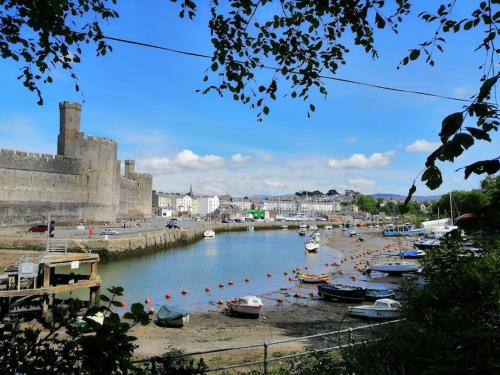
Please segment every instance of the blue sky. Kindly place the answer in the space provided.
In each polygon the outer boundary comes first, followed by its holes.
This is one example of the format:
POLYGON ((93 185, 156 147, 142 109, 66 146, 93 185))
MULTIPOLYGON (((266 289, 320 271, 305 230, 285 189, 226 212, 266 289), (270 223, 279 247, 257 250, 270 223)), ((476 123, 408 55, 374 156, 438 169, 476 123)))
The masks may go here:
MULTIPOLYGON (((406 193, 413 179, 422 168, 428 151, 437 140, 442 118, 461 109, 461 103, 406 94, 400 94, 336 82, 327 82, 329 96, 315 98, 316 112, 308 119, 306 103, 280 97, 287 92, 283 83, 279 100, 271 105, 271 114, 261 123, 256 122, 256 113, 240 103, 214 94, 202 95, 194 91, 204 87, 202 80, 209 61, 113 42, 113 53, 99 59, 91 49, 85 49, 81 64, 75 67, 83 94, 74 92, 72 79, 62 70, 54 71, 55 83, 44 87, 45 106, 37 106, 35 96, 25 89, 17 79, 19 66, 3 59, 0 64, 0 147, 30 151, 55 153, 58 130, 58 101, 83 101, 82 129, 86 134, 110 137, 119 141, 119 159, 137 158, 139 170, 154 173, 154 188, 165 191, 186 191, 192 182, 195 192, 214 194, 279 194, 303 190, 354 189, 366 193, 383 192, 406 193)), ((354 46, 348 57, 348 64, 337 72, 339 77, 459 97, 468 97, 477 89, 481 72, 478 68, 485 56, 473 51, 481 35, 475 32, 450 36, 445 54, 436 56, 437 65, 432 68, 420 61, 397 70, 397 65, 410 49, 431 36, 435 29, 424 25, 413 17, 402 25, 398 37, 388 31, 377 31, 375 42, 381 57, 374 61, 354 46)), ((196 20, 178 20, 176 6, 165 0, 143 2, 122 0, 117 8, 121 17, 105 27, 106 35, 210 54, 210 36, 207 26, 207 7, 204 1, 196 20)), ((496 156, 497 141, 466 153, 455 165, 444 167, 445 184, 436 192, 477 187, 479 178, 473 177, 466 181, 455 169, 477 159, 496 156)), ((436 194, 419 184, 417 194, 436 194)), ((456 7, 457 14, 464 16, 467 9, 456 7)))

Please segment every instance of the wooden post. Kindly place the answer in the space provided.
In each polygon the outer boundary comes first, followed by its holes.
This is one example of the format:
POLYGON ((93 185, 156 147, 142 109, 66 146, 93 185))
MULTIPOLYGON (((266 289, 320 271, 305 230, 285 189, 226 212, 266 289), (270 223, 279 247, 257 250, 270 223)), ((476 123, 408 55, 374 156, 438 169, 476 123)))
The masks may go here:
POLYGON ((54 298, 52 294, 44 294, 43 296, 42 309, 42 314, 45 319, 50 320, 52 319, 52 314, 50 308, 53 304, 53 300, 54 298))
POLYGON ((98 294, 99 288, 100 287, 92 287, 88 289, 90 290, 89 297, 89 307, 98 306, 99 306, 98 294))
POLYGON ((92 264, 91 262, 91 272, 90 279, 92 280, 96 278, 97 274, 97 262, 93 262, 92 264))
POLYGON ((49 288, 50 286, 50 265, 46 264, 44 264, 43 267, 43 288, 49 288))

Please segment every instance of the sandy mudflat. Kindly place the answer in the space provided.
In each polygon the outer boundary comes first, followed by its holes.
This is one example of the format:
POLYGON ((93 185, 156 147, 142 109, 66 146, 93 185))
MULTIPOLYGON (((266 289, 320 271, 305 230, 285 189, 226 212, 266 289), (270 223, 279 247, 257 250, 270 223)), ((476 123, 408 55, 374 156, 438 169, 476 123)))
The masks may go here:
MULTIPOLYGON (((172 348, 181 349, 188 352, 255 344, 331 331, 346 327, 366 324, 366 322, 346 315, 349 304, 322 301, 316 296, 316 285, 297 285, 261 296, 265 307, 259 319, 244 319, 227 316, 219 306, 210 306, 207 311, 190 313, 190 324, 181 329, 175 328, 162 328, 153 324, 143 327, 134 327, 133 334, 138 337, 136 353, 136 357, 146 357, 160 355, 172 348), (283 299, 283 303, 278 305, 277 298, 283 299), (298 290, 300 297, 295 299, 294 295, 298 290)), ((323 238, 329 245, 341 251, 344 259, 341 264, 325 266, 325 272, 331 273, 333 282, 353 284, 370 282, 372 278, 363 274, 353 267, 363 268, 367 260, 376 261, 379 253, 396 253, 399 247, 410 248, 408 240, 401 239, 399 246, 397 240, 384 238, 378 233, 365 230, 360 232, 363 242, 344 235, 336 229, 323 238), (392 244, 392 248, 383 248, 392 244)), ((299 350, 305 345, 315 344, 309 340, 272 347, 276 351, 299 350)), ((386 277, 374 280, 378 283, 392 284, 396 289, 399 279, 386 277)))
POLYGON ((28 251, 20 250, 14 250, 8 249, 6 250, 0 249, 0 269, 2 269, 6 266, 17 263, 17 261, 28 251))

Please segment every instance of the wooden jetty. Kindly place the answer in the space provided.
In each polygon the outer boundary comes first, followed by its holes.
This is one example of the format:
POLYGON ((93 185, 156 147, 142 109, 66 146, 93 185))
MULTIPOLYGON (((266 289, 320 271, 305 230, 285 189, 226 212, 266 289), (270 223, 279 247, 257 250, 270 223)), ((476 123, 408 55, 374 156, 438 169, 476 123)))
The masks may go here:
POLYGON ((50 318, 50 307, 54 302, 54 296, 58 293, 72 292, 81 289, 89 289, 89 305, 98 304, 97 294, 101 284, 101 279, 97 273, 97 265, 99 258, 98 254, 88 253, 68 253, 66 248, 52 244, 42 253, 29 253, 23 256, 17 264, 5 268, 5 275, 0 275, 0 311, 2 315, 10 312, 12 308, 27 302, 32 305, 40 306, 45 317, 50 318), (90 273, 84 274, 76 274, 83 264, 90 264, 90 273), (56 272, 59 267, 65 267, 67 271, 63 273, 56 272))

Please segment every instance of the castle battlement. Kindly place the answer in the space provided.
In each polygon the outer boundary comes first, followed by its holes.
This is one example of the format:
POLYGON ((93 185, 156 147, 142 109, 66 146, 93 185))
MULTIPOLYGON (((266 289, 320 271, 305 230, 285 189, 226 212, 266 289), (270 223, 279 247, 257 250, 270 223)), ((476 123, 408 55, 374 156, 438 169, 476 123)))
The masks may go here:
POLYGON ((149 217, 152 213, 152 176, 142 173, 134 173, 135 161, 126 160, 126 176, 120 176, 120 163, 117 159, 117 142, 110 138, 87 135, 80 131, 81 104, 71 102, 61 102, 59 106, 60 112, 60 129, 58 138, 56 155, 8 149, 0 149, 0 172, 2 183, 0 187, 0 218, 9 223, 38 223, 50 212, 55 221, 76 223, 85 220, 93 222, 112 222, 121 217, 149 217))

